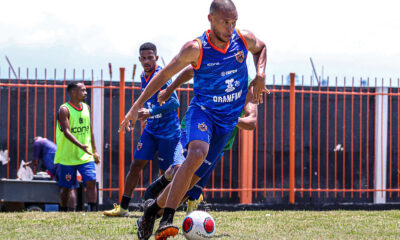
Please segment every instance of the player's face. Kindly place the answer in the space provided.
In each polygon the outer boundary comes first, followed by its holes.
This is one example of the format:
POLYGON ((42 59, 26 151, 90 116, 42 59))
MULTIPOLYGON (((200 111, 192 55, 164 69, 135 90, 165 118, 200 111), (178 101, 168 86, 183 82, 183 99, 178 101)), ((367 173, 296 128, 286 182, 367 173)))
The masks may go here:
POLYGON ((236 10, 229 11, 225 11, 221 10, 222 11, 219 11, 209 15, 209 20, 211 24, 211 29, 214 33, 218 39, 219 41, 227 43, 230 39, 236 26, 236 22, 238 18, 238 15, 236 10))
POLYGON ((139 61, 140 61, 143 68, 146 73, 151 73, 154 69, 156 65, 157 59, 158 61, 158 56, 156 56, 153 50, 141 50, 140 53, 139 61))
POLYGON ((87 91, 85 85, 83 83, 79 83, 77 88, 75 90, 75 94, 76 98, 80 101, 84 101, 87 97, 87 91))

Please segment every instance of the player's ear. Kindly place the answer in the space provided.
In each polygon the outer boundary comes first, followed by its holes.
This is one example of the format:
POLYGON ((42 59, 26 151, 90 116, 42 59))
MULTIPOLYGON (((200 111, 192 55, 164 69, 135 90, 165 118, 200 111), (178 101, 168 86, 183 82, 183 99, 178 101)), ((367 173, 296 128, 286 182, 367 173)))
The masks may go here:
POLYGON ((208 19, 211 24, 212 21, 212 16, 213 18, 212 14, 208 14, 208 19))
POLYGON ((155 59, 157 62, 159 58, 159 56, 156 56, 155 59))

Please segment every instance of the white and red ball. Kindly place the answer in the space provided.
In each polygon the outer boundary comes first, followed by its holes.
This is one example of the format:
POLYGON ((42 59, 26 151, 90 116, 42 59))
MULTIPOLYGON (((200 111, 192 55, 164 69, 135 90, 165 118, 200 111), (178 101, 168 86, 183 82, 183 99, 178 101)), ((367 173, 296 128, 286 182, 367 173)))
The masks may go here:
POLYGON ((182 230, 185 237, 190 240, 202 240, 211 238, 214 235, 215 231, 215 222, 211 215, 206 212, 202 211, 193 211, 187 215, 183 221, 182 226, 182 230))

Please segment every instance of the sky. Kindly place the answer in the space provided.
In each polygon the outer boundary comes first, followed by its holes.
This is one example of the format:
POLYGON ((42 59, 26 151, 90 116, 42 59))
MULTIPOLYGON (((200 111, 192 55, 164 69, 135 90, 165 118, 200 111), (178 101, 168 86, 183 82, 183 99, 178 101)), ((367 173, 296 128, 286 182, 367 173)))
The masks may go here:
MULTIPOLYGON (((43 0, 2 0, 0 14, 0 78, 8 78, 8 64, 5 58, 6 54, 16 70, 20 67, 22 76, 26 76, 26 68, 30 69, 31 77, 36 67, 39 77, 43 76, 45 67, 49 78, 53 78, 55 69, 57 69, 57 78, 63 78, 63 71, 67 68, 67 78, 71 78, 74 68, 78 79, 84 68, 86 79, 90 74, 90 70, 94 70, 95 79, 100 78, 100 70, 104 69, 104 79, 109 79, 108 62, 112 63, 114 80, 118 78, 118 67, 125 67, 130 80, 134 63, 138 65, 135 81, 139 81, 139 74, 142 70, 138 60, 140 44, 149 41, 157 45, 159 54, 167 63, 177 54, 184 43, 201 35, 210 26, 207 17, 211 0, 155 0, 151 1, 123 0, 106 1, 76 0, 65 1, 43 0)), ((318 75, 343 78, 380 78, 397 80, 400 76, 400 22, 399 5, 396 0, 338 0, 334 1, 318 0, 282 0, 278 1, 256 0, 235 0, 238 13, 237 28, 249 30, 267 44, 267 82, 272 82, 273 75, 280 76, 294 72, 299 76, 304 75, 308 80, 312 73, 310 58, 312 58, 318 75)), ((255 74, 253 59, 249 56, 248 63, 251 76, 255 74)))

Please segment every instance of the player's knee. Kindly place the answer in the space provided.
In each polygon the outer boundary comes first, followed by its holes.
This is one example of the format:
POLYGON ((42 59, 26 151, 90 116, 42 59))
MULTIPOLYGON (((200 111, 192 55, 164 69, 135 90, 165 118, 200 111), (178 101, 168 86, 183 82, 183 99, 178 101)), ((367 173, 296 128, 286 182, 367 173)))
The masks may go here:
POLYGON ((176 165, 172 167, 172 166, 169 167, 164 174, 165 178, 170 181, 172 180, 177 170, 179 169, 180 165, 181 164, 177 165, 176 165))
POLYGON ((207 153, 208 152, 201 148, 192 148, 194 149, 190 149, 189 153, 188 151, 188 157, 186 158, 190 159, 188 158, 195 160, 196 162, 199 161, 203 161, 206 157, 207 153))

